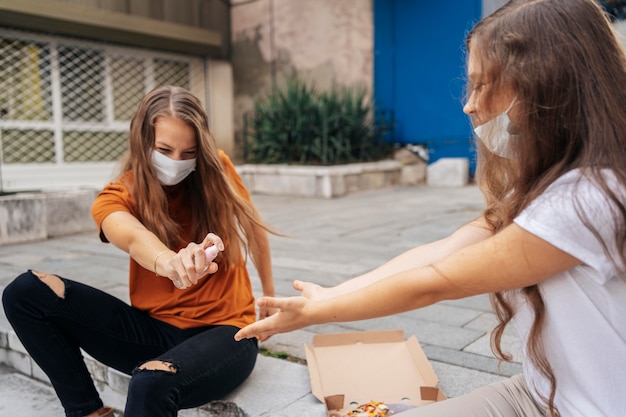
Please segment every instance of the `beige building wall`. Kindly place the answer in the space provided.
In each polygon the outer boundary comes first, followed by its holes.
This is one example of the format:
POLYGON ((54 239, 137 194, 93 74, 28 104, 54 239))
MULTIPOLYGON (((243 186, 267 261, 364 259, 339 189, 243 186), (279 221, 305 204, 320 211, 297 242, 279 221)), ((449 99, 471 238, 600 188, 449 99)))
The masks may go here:
POLYGON ((206 78, 208 82, 208 96, 205 103, 207 108, 211 132, 216 141, 217 146, 233 158, 237 158, 234 139, 234 123, 233 112, 234 114, 233 75, 232 66, 230 62, 221 60, 208 60, 206 78))
POLYGON ((371 91, 373 84, 373 13, 371 0, 260 0, 253 2, 245 0, 233 0, 231 11, 231 47, 234 82, 234 114, 237 148, 241 153, 243 115, 253 109, 254 101, 270 90, 274 85, 281 86, 287 76, 297 75, 302 80, 314 83, 320 89, 326 90, 336 85, 364 85, 371 91))

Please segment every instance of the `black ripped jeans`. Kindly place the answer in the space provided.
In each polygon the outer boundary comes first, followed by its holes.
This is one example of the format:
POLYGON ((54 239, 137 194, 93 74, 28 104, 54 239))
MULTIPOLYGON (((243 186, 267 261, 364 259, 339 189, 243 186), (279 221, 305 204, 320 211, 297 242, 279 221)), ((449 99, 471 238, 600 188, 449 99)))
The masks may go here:
POLYGON ((242 383, 251 373, 256 361, 258 345, 255 339, 236 341, 232 338, 238 329, 232 326, 210 326, 199 328, 181 329, 158 320, 97 289, 64 278, 65 298, 58 297, 47 284, 29 271, 18 277, 4 289, 2 300, 7 317, 25 348, 50 379, 68 417, 82 417, 100 408, 103 404, 83 360, 81 349, 102 363, 132 376, 128 392, 124 417, 174 417, 180 409, 196 407, 222 397, 242 383), (138 369, 139 365, 152 360, 158 360, 172 365, 171 371, 138 369))

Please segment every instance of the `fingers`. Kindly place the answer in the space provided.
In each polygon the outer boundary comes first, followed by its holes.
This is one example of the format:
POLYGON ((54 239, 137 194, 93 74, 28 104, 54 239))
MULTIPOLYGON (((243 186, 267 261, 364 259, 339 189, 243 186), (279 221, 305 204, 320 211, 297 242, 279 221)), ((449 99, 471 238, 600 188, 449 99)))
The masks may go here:
POLYGON ((310 282, 295 280, 292 285, 293 285, 293 288, 301 292, 305 292, 314 290, 314 289, 319 287, 319 285, 310 282))
POLYGON ((259 336, 258 338, 259 342, 263 342, 269 339, 270 337, 271 339, 271 335, 266 335, 268 336, 259 336))
POLYGON ((218 248, 219 252, 224 250, 224 246, 223 242, 220 237, 212 233, 209 233, 205 238, 202 243, 203 248, 206 248, 212 245, 214 245, 218 248))
POLYGON ((204 261, 200 255, 198 255, 194 259, 196 262, 196 270, 201 272, 201 277, 215 273, 218 268, 217 263, 212 261, 218 256, 220 252, 224 250, 224 245, 220 237, 212 233, 209 233, 200 245, 203 249, 204 255, 204 261))
POLYGON ((221 244, 221 240, 218 240, 217 244, 212 244, 208 247, 204 247, 204 240, 202 244, 189 243, 186 249, 188 257, 181 254, 185 269, 190 281, 195 285, 200 278, 217 271, 217 263, 212 262, 219 252, 219 248, 218 245, 221 244))
POLYGON ((305 282, 297 280, 293 282, 293 288, 301 292, 301 295, 312 300, 320 299, 324 298, 324 289, 318 285, 310 282, 305 282))
POLYGON ((199 280, 218 271, 218 264, 212 260, 224 249, 224 244, 220 237, 210 232, 201 243, 191 242, 170 259, 166 261, 165 272, 165 276, 169 278, 177 289, 185 289, 197 284, 199 280), (207 259, 207 251, 210 255, 207 259))
POLYGON ((174 270, 174 274, 172 274, 171 278, 177 288, 184 289, 196 284, 199 278, 199 274, 197 272, 195 259, 200 252, 204 256, 198 245, 194 244, 190 244, 185 248, 181 249, 171 262, 174 270), (194 249, 192 245, 198 246, 199 247, 194 249))
POLYGON ((258 316, 259 320, 269 317, 278 312, 278 309, 264 306, 260 306, 258 316))
POLYGON ((270 320, 265 318, 265 320, 256 322, 241 329, 236 333, 234 337, 235 341, 257 337, 260 341, 261 339, 265 340, 271 336, 271 334, 263 333, 261 330, 262 326, 259 326, 259 324, 266 320, 270 320))
POLYGON ((257 306, 258 306, 262 309, 274 309, 279 310, 284 303, 285 299, 281 299, 273 297, 262 297, 257 300, 257 306))
MULTIPOLYGON (((258 319, 258 320, 262 320, 267 318, 270 317, 275 314, 279 311, 278 309, 264 306, 260 306, 259 310, 258 319)), ((271 337, 271 335, 258 335, 257 337, 260 342, 264 342, 265 341, 271 337)))
MULTIPOLYGON (((189 243, 186 248, 181 249, 170 261, 172 272, 169 277, 177 288, 184 289, 197 284, 199 280, 218 271, 218 267, 217 263, 208 261, 206 256, 204 242, 201 244, 189 243)), ((216 244, 212 244, 211 247, 215 246, 217 248, 222 244, 221 239, 214 235, 210 236, 204 239, 207 242, 217 242, 216 244)))
POLYGON ((315 320, 305 310, 310 301, 304 297, 275 298, 271 297, 262 297, 257 301, 257 305, 261 308, 274 309, 278 309, 278 312, 262 320, 260 320, 240 330, 235 336, 235 340, 256 337, 263 340, 275 334, 288 332, 314 324, 315 320))
POLYGON ((275 315, 269 315, 268 312, 271 311, 275 312, 279 311, 275 306, 281 303, 279 299, 268 297, 263 297, 257 300, 257 304, 259 307, 259 321, 247 326, 236 333, 235 340, 238 341, 243 339, 256 337, 261 341, 265 341, 275 333, 271 331, 271 327, 268 322, 275 315))

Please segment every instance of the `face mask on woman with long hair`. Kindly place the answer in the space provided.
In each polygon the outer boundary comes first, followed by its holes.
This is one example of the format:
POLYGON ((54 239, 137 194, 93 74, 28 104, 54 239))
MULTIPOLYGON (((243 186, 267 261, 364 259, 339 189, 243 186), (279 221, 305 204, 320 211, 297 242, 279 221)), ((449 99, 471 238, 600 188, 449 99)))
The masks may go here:
POLYGON ((196 158, 181 160, 175 160, 168 157, 157 151, 152 151, 152 164, 156 171, 158 178, 162 185, 170 186, 178 184, 186 178, 189 174, 195 170, 196 162, 196 158))
POLYGON ((500 157, 511 159, 514 157, 513 147, 511 145, 511 140, 514 140, 517 136, 510 133, 511 123, 508 113, 516 102, 514 98, 505 111, 488 121, 474 128, 474 132, 478 138, 482 141, 489 151, 500 157))

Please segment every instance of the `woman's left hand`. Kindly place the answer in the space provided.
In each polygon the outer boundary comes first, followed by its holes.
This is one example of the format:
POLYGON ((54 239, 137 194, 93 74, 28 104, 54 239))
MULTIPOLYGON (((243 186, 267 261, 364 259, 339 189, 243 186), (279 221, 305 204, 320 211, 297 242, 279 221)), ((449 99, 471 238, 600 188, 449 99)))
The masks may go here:
POLYGON ((304 297, 301 296, 297 297, 282 298, 262 297, 256 302, 260 308, 273 309, 278 310, 275 314, 247 326, 236 333, 235 338, 238 341, 247 338, 257 337, 261 341, 266 340, 271 336, 278 333, 283 333, 302 328, 314 324, 311 318, 316 315, 313 313, 309 314, 307 308, 312 302, 304 297))
MULTIPOLYGON (((279 312, 279 309, 274 307, 270 307, 265 305, 260 305, 259 308, 258 320, 262 320, 267 318, 279 312)), ((264 341, 270 338, 272 336, 268 335, 266 336, 261 336, 259 337, 259 341, 264 341)))

